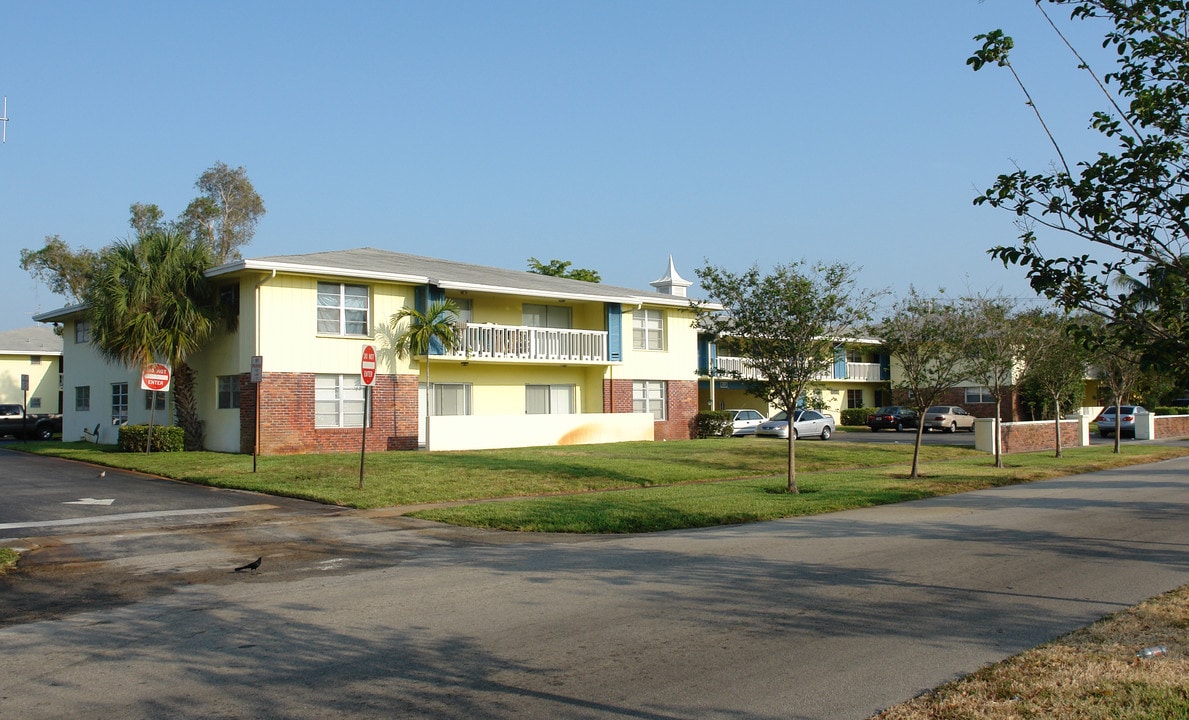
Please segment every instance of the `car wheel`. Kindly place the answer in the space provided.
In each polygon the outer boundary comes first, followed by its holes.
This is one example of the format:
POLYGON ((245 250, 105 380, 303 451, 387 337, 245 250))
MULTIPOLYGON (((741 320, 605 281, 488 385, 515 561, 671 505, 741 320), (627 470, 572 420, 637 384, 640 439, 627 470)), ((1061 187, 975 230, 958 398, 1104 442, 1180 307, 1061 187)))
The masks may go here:
POLYGON ((36 428, 34 435, 35 439, 42 440, 50 440, 53 436, 53 430, 47 427, 36 428))
POLYGON ((897 432, 901 432, 904 430, 904 426, 902 422, 897 422, 895 429, 897 432))
POLYGON ((791 431, 792 436, 793 440, 798 440, 799 438, 799 434, 795 428, 794 427, 791 431))
POLYGON ((952 421, 950 426, 948 430, 948 432, 952 433, 956 433, 957 429, 957 426, 956 421, 952 421))
POLYGON ((879 430, 879 428, 875 427, 871 427, 870 429, 872 433, 880 431, 879 430))
POLYGON ((829 440, 832 434, 830 427, 828 425, 822 429, 820 436, 822 440, 829 440))
POLYGON ((1110 433, 1109 433, 1105 431, 1099 431, 1100 438, 1106 438, 1110 436, 1110 433))

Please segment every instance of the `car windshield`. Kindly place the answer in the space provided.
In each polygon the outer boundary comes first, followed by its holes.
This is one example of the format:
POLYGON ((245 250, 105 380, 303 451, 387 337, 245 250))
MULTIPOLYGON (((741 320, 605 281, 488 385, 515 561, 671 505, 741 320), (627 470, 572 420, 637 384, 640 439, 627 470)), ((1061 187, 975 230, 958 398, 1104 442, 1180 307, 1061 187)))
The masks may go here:
POLYGON ((944 406, 932 406, 925 411, 928 413, 937 413, 944 414, 949 412, 949 408, 944 406))
POLYGON ((787 421, 787 413, 784 411, 780 411, 769 420, 774 421, 787 421))
POLYGON ((876 414, 896 414, 899 410, 899 406, 886 406, 878 409, 876 414))
MULTIPOLYGON (((1122 414, 1133 414, 1135 411, 1135 406, 1121 406, 1122 414)), ((1116 408, 1112 406, 1105 409, 1103 412, 1104 415, 1112 415, 1116 414, 1116 408)))

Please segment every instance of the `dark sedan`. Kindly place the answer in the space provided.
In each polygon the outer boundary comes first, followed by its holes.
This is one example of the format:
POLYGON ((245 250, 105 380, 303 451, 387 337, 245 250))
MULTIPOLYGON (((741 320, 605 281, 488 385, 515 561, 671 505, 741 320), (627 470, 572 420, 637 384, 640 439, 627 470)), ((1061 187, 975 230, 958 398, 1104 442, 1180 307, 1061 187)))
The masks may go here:
POLYGON ((866 424, 873 432, 883 429, 894 429, 899 432, 907 428, 917 428, 919 415, 914 409, 898 406, 887 406, 879 408, 874 414, 868 416, 866 424))

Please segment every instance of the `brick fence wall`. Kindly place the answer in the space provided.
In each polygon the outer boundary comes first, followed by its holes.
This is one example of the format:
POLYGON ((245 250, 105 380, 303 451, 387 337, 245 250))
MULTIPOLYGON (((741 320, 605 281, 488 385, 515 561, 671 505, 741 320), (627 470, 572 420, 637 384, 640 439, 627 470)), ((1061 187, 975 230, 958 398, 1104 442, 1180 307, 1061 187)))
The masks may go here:
MULTIPOLYGON (((1012 423, 1003 423, 1002 428, 1002 450, 1003 454, 1049 450, 1056 447, 1054 422, 1049 420, 1012 423)), ((1061 448, 1080 446, 1079 420, 1061 420, 1061 448)))
POLYGON ((1177 415, 1175 416, 1154 416, 1154 437, 1159 439, 1178 438, 1189 437, 1189 415, 1177 415))
MULTIPOLYGON (((360 450, 362 432, 360 428, 315 428, 314 373, 269 373, 264 376, 260 389, 260 454, 295 454, 309 452, 343 452, 360 450)), ((371 424, 367 431, 367 451, 416 449, 418 445, 417 380, 415 376, 393 375, 377 375, 371 390, 370 409, 371 424)), ((256 421, 256 405, 255 390, 247 374, 240 376, 240 426, 241 452, 251 453, 255 441, 256 421)))

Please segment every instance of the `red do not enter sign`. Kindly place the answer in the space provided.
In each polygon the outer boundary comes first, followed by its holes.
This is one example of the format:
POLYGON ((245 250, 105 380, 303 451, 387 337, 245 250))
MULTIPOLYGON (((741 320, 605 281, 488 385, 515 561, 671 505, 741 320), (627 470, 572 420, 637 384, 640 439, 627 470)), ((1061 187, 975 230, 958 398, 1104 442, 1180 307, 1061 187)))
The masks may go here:
POLYGON ((368 386, 372 385, 374 381, 376 373, 376 352, 374 347, 370 345, 365 345, 363 349, 361 364, 361 379, 364 384, 368 386))
POLYGON ((171 371, 169 366, 161 363, 155 363, 145 366, 142 372, 142 389, 154 391, 163 391, 169 389, 171 377, 171 371))

